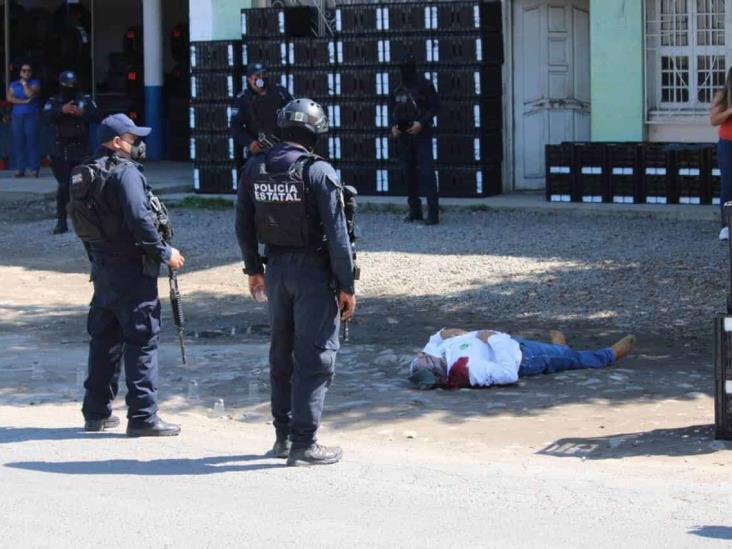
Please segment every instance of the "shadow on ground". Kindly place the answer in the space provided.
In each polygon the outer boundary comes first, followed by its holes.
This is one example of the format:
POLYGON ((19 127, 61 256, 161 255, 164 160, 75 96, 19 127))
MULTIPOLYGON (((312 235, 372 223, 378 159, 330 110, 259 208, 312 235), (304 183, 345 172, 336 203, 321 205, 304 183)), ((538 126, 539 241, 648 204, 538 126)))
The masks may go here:
POLYGON ((689 534, 705 538, 727 540, 732 540, 732 527, 727 526, 709 525, 695 527, 689 531, 689 534))
POLYGON ((284 467, 284 461, 275 462, 266 456, 254 455, 233 455, 190 459, 167 459, 147 460, 121 459, 94 461, 51 462, 46 461, 24 462, 13 462, 5 464, 6 467, 48 473, 76 475, 125 475, 148 476, 192 476, 216 474, 230 472, 240 472, 253 471, 284 467), (260 463, 250 463, 264 460, 268 462, 260 463))
POLYGON ((732 447, 721 441, 714 441, 714 425, 696 425, 686 427, 667 429, 657 429, 649 431, 583 438, 562 438, 537 453, 541 455, 564 458, 576 458, 592 460, 620 459, 639 456, 668 456, 672 457, 705 455, 732 447))

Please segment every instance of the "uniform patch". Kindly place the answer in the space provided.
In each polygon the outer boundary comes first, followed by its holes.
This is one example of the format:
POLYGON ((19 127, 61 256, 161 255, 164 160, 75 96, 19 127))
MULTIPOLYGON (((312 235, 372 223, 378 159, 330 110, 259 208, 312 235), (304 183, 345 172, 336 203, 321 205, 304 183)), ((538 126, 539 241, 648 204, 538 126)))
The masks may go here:
POLYGON ((290 183, 275 183, 263 182, 254 184, 254 197, 257 202, 302 202, 302 197, 297 185, 290 183))

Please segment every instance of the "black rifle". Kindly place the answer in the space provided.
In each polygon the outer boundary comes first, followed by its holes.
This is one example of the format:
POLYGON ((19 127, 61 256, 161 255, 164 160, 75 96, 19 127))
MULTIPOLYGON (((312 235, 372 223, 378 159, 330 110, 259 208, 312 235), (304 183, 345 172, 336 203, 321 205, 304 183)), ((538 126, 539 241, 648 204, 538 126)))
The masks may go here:
MULTIPOLYGON (((173 320, 176 327, 183 366, 187 365, 187 359, 184 338, 184 318, 181 295, 179 289, 176 271, 168 266, 168 274, 170 290, 170 297, 173 320)), ((156 217, 156 223, 162 238, 166 243, 170 244, 174 235, 167 209, 157 197, 151 193, 150 198, 151 207, 156 217)))
MULTIPOLYGON (((358 193, 355 187, 347 185, 343 187, 344 206, 344 210, 346 221, 348 235, 351 247, 354 266, 353 274, 355 282, 360 279, 360 268, 357 263, 356 242, 357 238, 355 221, 354 220, 357 204, 356 198, 358 193)), ((349 342, 350 338, 349 321, 344 321, 343 326, 343 338, 344 342, 349 342)))
POLYGON ((261 131, 258 135, 257 143, 258 142, 262 150, 267 150, 274 146, 275 144, 280 142, 279 138, 273 134, 268 134, 261 131))

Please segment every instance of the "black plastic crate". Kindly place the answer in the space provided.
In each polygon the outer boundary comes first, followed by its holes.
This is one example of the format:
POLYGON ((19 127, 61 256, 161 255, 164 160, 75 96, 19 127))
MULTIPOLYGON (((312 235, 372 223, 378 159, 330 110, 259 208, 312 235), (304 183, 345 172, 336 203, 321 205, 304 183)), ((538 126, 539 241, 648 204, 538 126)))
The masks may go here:
POLYGON ((606 147, 607 171, 609 200, 614 203, 639 203, 643 201, 640 183, 639 162, 639 143, 607 143, 606 147))
MULTIPOLYGON (((440 196, 447 197, 477 197, 486 195, 486 183, 484 167, 481 163, 476 165, 448 166, 437 166, 437 179, 440 196)), ((491 171, 491 175, 495 175, 495 171, 491 171)))
POLYGON ((285 34, 285 25, 284 10, 275 8, 256 8, 252 9, 241 9, 241 33, 243 38, 257 37, 271 37, 285 34))
POLYGON ((364 131, 343 131, 336 135, 329 137, 329 157, 335 160, 367 162, 382 162, 390 160, 396 156, 395 141, 385 132, 380 133, 364 131))
POLYGON ((574 144, 574 162, 575 186, 577 198, 583 202, 594 203, 609 202, 609 195, 606 174, 607 170, 606 157, 606 148, 604 143, 594 142, 580 142, 574 144))
POLYGON ((343 184, 355 186, 361 196, 388 195, 406 195, 406 186, 403 180, 400 169, 393 163, 353 162, 342 161, 335 163, 337 172, 343 184))
POLYGON ((194 130, 207 132, 214 131, 226 131, 230 127, 233 110, 230 102, 208 102, 204 103, 199 102, 191 104, 189 111, 189 127, 194 130))
POLYGON ((241 9, 241 33, 243 38, 253 38, 270 37, 280 35, 286 37, 298 37, 315 36, 317 32, 318 20, 317 8, 309 6, 288 6, 282 7, 241 9))
POLYGON ((716 439, 732 440, 732 316, 728 314, 718 314, 714 321, 715 355, 714 359, 715 369, 715 435, 716 439))
POLYGON ((362 131, 366 129, 377 131, 382 130, 386 131, 390 127, 389 108, 387 99, 382 103, 375 104, 371 102, 351 100, 347 101, 335 99, 331 101, 323 101, 323 106, 327 113, 330 125, 333 129, 362 131))
POLYGON ((236 162, 213 163, 198 162, 194 164, 194 189, 196 193, 232 194, 235 193, 238 185, 238 166, 236 162))
POLYGON ((242 53, 241 41, 207 41, 205 42, 198 41, 190 43, 190 69, 192 73, 219 71, 233 71, 238 69, 242 64, 241 51, 242 53))
POLYGON ((472 30, 479 33, 483 24, 484 15, 481 6, 481 2, 469 2, 451 1, 437 3, 437 25, 442 32, 448 31, 467 32, 472 30))
POLYGON ((455 100, 450 99, 441 101, 440 113, 437 118, 437 129, 441 132, 464 132, 479 128, 484 132, 494 133, 502 130, 503 107, 500 99, 484 101, 459 99, 455 100))
POLYGON ((214 72, 197 74, 191 76, 191 99, 199 101, 203 100, 210 101, 221 101, 234 99, 241 89, 241 75, 236 73, 214 72))
POLYGON ((442 164, 469 164, 482 162, 484 158, 484 143, 481 138, 480 134, 441 134, 433 138, 433 157, 436 162, 442 164))
POLYGON ((675 163, 675 173, 676 191, 679 204, 696 204, 709 203, 708 179, 708 158, 706 145, 684 145, 680 144, 674 149, 675 163))
POLYGON ((373 4, 362 4, 360 5, 344 5, 336 8, 333 15, 334 29, 337 34, 342 36, 357 35, 361 35, 365 33, 380 32, 389 31, 389 6, 381 6, 373 4))
POLYGON ((575 189, 574 166, 574 145, 571 143, 563 143, 561 144, 547 144, 545 147, 545 166, 546 172, 545 181, 546 197, 547 201, 562 202, 569 202, 576 198, 575 189))
POLYGON ((433 24, 433 19, 438 19, 437 6, 431 6, 425 3, 394 3, 389 6, 389 30, 397 34, 402 33, 410 33, 423 32, 432 30, 433 24))
POLYGON ((642 143, 640 148, 641 188, 646 203, 659 204, 667 204, 676 203, 676 197, 674 179, 673 155, 666 144, 660 143, 642 143))
POLYGON ((717 147, 713 145, 707 150, 708 162, 708 180, 707 184, 708 194, 708 203, 716 205, 720 205, 721 187, 721 172, 719 167, 717 147))
POLYGON ((287 78, 289 83, 289 75, 292 75, 292 94, 296 97, 307 97, 311 98, 318 97, 336 97, 336 92, 340 84, 340 78, 336 79, 333 73, 328 72, 324 70, 297 70, 289 73, 287 78))
POLYGON ((191 134, 190 141, 190 159, 196 162, 208 163, 231 162, 236 162, 239 156, 238 151, 233 138, 228 132, 206 132, 196 131, 191 134))

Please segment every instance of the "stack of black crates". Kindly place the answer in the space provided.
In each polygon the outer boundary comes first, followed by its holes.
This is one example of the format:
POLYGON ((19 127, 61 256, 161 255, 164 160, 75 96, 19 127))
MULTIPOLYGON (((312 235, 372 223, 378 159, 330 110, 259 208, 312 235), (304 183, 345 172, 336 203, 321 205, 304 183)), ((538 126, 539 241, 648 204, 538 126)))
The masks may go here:
POLYGON ((637 203, 658 204, 719 204, 720 190, 720 176, 715 145, 690 143, 598 142, 568 142, 562 144, 546 146, 546 197, 548 201, 567 202, 637 203))
MULTIPOLYGON (((331 14, 329 31, 318 37, 318 11, 305 7, 246 9, 241 11, 242 39, 237 60, 241 67, 259 61, 267 66, 274 80, 288 89, 295 97, 308 97, 320 103, 328 114, 331 129, 316 151, 334 164, 345 183, 353 185, 364 195, 406 195, 406 185, 398 165, 394 139, 390 137, 390 96, 400 83, 399 64, 404 53, 412 53, 417 60, 419 72, 434 83, 441 101, 441 112, 435 121, 435 132, 432 145, 441 195, 470 197, 491 195, 501 192, 502 128, 502 46, 500 2, 453 1, 449 2, 404 2, 339 5, 331 14)), ((230 66, 234 89, 223 89, 205 100, 207 106, 221 102, 216 125, 221 123, 229 97, 220 91, 238 93, 241 85, 230 66)), ((203 180, 201 168, 206 151, 197 151, 198 192, 225 192, 221 185, 203 180)), ((213 70, 208 62, 199 59, 197 67, 192 66, 193 77, 213 70)), ((193 96, 194 109, 197 113, 205 99, 193 96)), ((211 82, 207 87, 209 96, 215 86, 211 82)), ((236 189, 234 183, 227 186, 229 191, 236 189)))
POLYGON ((232 114, 232 104, 242 85, 242 49, 240 41, 190 42, 190 95, 189 124, 190 128, 189 155, 194 164, 194 188, 197 192, 210 193, 230 193, 236 191, 237 181, 237 173, 241 160, 241 153, 237 148, 229 131, 230 121, 232 114))

